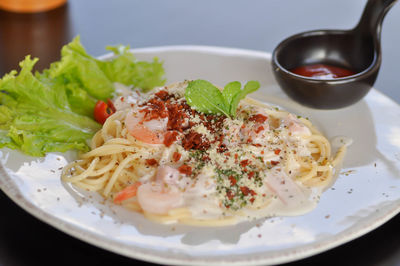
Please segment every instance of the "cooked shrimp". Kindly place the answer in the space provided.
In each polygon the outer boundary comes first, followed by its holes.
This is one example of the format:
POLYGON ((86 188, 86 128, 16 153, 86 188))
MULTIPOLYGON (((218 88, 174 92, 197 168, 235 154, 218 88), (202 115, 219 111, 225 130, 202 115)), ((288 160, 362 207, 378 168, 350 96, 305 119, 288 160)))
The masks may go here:
POLYGON ((164 139, 164 134, 166 131, 168 120, 168 118, 155 119, 148 121, 144 121, 144 114, 140 112, 137 108, 128 113, 125 119, 125 124, 127 129, 130 134, 138 140, 150 144, 162 144, 164 139))
POLYGON ((265 142, 266 135, 269 131, 269 124, 265 121, 269 118, 267 114, 263 108, 256 108, 255 110, 256 112, 251 116, 256 118, 250 121, 254 121, 250 125, 250 126, 243 123, 238 123, 233 125, 229 125, 229 127, 224 127, 223 132, 224 136, 226 136, 224 140, 224 145, 236 145, 239 143, 248 143, 249 141, 252 143, 257 143, 261 144, 265 142))
POLYGON ((115 197, 114 198, 114 203, 120 203, 123 201, 133 197, 136 196, 138 188, 141 186, 141 182, 135 182, 135 183, 127 187, 121 191, 117 193, 115 197))
POLYGON ((249 137, 247 138, 252 140, 252 143, 257 144, 261 144, 265 143, 265 140, 267 135, 269 131, 269 127, 268 124, 264 124, 260 125, 255 125, 250 128, 247 133, 249 137))
POLYGON ((137 194, 137 198, 140 205, 143 210, 150 213, 159 214, 166 214, 170 210, 177 207, 181 206, 183 202, 183 195, 181 191, 177 187, 179 179, 181 175, 178 170, 172 167, 163 165, 158 167, 156 175, 156 181, 152 183, 148 183, 141 185, 138 189, 137 194))
POLYGON ((228 146, 234 146, 240 143, 243 138, 243 134, 241 132, 241 128, 243 124, 236 121, 231 121, 236 123, 237 124, 233 123, 228 126, 224 126, 223 129, 223 135, 225 136, 222 143, 228 146))
POLYGON ((303 200, 305 201, 307 200, 306 196, 302 191, 298 185, 287 175, 283 172, 270 172, 264 181, 269 190, 279 198, 285 205, 290 206, 295 206, 299 204, 299 201, 303 200))
POLYGON ((138 189, 137 194, 137 198, 140 205, 143 210, 150 213, 157 214, 166 214, 172 209, 179 207, 183 204, 183 193, 178 190, 168 190, 164 188, 164 184, 156 183, 153 184, 147 183, 142 185, 138 189))
POLYGON ((265 143, 265 139, 270 129, 268 121, 268 115, 263 108, 257 108, 256 111, 257 111, 255 115, 252 116, 256 118, 252 120, 255 123, 249 128, 245 128, 244 131, 244 135, 247 135, 252 141, 252 143, 259 144, 265 143))
POLYGON ((180 174, 180 172, 176 169, 172 167, 164 165, 158 167, 156 177, 157 182, 162 182, 166 184, 175 185, 177 185, 179 180, 180 174))
POLYGON ((311 135, 311 132, 308 127, 302 124, 293 114, 289 114, 283 121, 283 124, 288 128, 292 135, 311 135))

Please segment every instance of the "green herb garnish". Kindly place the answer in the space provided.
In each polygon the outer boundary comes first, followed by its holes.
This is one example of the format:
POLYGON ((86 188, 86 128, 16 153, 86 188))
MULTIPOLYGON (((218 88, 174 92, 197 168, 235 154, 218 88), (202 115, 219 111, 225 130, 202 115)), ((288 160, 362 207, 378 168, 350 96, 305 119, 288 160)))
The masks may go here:
POLYGON ((259 82, 255 81, 248 81, 242 90, 241 87, 241 83, 237 81, 231 82, 227 84, 222 92, 219 89, 209 82, 204 80, 194 80, 189 83, 185 93, 186 100, 189 105, 198 111, 208 114, 223 114, 229 117, 235 117, 237 108, 240 101, 245 98, 247 94, 251 93, 257 90, 260 86, 259 82))

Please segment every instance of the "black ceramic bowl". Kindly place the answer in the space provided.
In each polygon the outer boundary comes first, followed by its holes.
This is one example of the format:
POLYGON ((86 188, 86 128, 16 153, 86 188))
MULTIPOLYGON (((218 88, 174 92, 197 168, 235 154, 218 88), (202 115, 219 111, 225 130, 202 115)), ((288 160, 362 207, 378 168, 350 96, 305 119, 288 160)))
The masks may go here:
POLYGON ((360 100, 366 95, 373 85, 377 77, 381 62, 380 44, 376 38, 365 35, 361 36, 356 34, 355 30, 319 30, 301 33, 290 37, 281 42, 274 50, 272 58, 272 62, 273 72, 278 83, 283 90, 289 97, 303 105, 314 108, 323 109, 334 109, 348 106, 360 100), (332 79, 321 79, 302 76, 292 73, 290 70, 296 67, 318 63, 333 65, 351 70, 357 74, 345 77, 332 79))

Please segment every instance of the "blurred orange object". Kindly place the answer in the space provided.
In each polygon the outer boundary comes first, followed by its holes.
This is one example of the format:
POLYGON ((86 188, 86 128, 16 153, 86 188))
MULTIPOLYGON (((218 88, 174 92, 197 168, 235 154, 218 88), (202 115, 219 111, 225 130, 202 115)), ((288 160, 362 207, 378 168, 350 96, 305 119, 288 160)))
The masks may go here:
POLYGON ((22 13, 30 13, 46 11, 56 8, 64 4, 67 0, 0 0, 0 8, 1 8, 8 11, 22 13))

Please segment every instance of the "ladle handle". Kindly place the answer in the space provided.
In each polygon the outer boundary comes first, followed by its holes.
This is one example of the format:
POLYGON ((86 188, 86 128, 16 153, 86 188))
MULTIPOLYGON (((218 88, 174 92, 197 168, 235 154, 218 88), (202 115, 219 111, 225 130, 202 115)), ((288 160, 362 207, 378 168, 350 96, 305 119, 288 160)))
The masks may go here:
POLYGON ((362 16, 358 24, 354 29, 357 33, 361 33, 362 35, 366 35, 373 36, 379 41, 380 39, 382 22, 386 14, 389 10, 398 0, 368 0, 363 12, 362 16))

